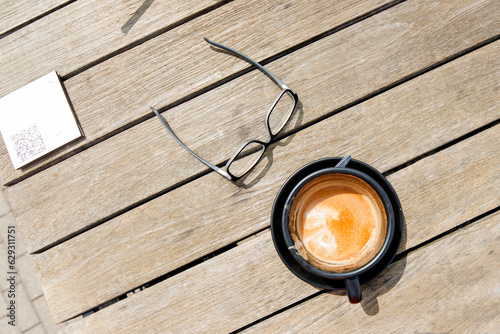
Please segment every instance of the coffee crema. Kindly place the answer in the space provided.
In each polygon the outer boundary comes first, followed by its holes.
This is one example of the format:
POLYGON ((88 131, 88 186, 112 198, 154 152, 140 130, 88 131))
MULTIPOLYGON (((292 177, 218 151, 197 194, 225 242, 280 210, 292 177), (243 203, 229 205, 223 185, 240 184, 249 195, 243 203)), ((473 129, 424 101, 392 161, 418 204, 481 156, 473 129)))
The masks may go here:
POLYGON ((342 272, 354 270, 369 262, 380 250, 385 240, 387 225, 387 220, 385 211, 382 201, 374 189, 362 179, 351 175, 339 173, 331 173, 317 177, 306 184, 299 192, 293 201, 289 217, 289 225, 291 236, 298 254, 311 264, 319 269, 331 272, 342 272))

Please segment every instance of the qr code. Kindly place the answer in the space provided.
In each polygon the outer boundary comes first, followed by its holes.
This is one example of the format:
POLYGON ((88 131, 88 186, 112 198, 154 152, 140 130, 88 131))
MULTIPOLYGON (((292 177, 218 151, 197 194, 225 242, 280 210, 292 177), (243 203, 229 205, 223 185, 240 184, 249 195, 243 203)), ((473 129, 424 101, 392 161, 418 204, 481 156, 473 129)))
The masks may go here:
POLYGON ((23 163, 46 151, 46 147, 37 124, 35 124, 28 128, 24 129, 20 132, 12 135, 10 138, 14 146, 17 155, 21 163, 23 163))

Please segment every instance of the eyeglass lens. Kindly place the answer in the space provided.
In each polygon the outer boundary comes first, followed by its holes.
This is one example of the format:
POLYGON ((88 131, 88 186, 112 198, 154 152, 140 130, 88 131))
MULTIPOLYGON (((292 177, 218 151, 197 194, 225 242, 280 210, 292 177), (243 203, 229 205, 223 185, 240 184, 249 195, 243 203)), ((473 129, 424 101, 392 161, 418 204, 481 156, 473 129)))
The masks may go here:
POLYGON ((266 147, 262 143, 254 141, 250 141, 238 151, 233 160, 228 164, 227 168, 228 172, 238 178, 245 174, 256 165, 263 155, 265 151, 266 147))
POLYGON ((269 123, 269 129, 274 137, 283 129, 290 119, 294 110, 295 100, 291 93, 287 91, 282 91, 282 92, 275 101, 272 109, 269 114, 268 125, 269 123))

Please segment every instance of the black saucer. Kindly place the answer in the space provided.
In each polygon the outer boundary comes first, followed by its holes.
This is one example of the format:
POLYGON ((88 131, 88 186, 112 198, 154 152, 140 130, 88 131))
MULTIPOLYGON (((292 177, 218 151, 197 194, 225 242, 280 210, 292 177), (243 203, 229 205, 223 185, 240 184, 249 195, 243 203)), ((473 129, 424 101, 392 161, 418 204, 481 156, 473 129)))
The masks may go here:
MULTIPOLYGON (((293 257, 287 248, 285 243, 281 226, 281 219, 284 208, 284 204, 289 194, 297 183, 307 175, 314 171, 329 167, 334 167, 342 158, 335 157, 318 160, 304 166, 294 173, 282 186, 277 195, 273 206, 271 218, 271 229, 274 245, 283 263, 298 277, 308 283, 319 288, 331 290, 345 289, 345 285, 344 280, 328 279, 317 276, 304 269, 293 257)), ((378 182, 387 194, 390 200, 394 211, 395 221, 395 228, 392 241, 387 252, 381 260, 372 268, 358 277, 361 284, 365 283, 380 274, 392 261, 397 252, 401 241, 404 221, 403 213, 399 199, 393 188, 384 176, 372 167, 360 161, 351 159, 346 167, 358 170, 368 175, 378 182)))

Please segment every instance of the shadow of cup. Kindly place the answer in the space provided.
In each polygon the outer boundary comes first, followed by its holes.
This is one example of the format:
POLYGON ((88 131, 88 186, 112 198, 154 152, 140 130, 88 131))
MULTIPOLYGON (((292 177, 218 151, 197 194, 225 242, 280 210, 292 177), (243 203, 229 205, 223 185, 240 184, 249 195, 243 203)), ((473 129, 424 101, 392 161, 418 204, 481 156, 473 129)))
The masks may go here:
MULTIPOLYGON (((406 268, 407 260, 406 254, 401 256, 396 255, 394 260, 384 271, 369 282, 367 282, 363 288, 365 292, 364 294, 365 298, 362 300, 361 305, 365 313, 370 316, 378 315, 379 309, 379 305, 376 297, 383 295, 395 287, 402 277, 406 268)), ((402 238, 399 250, 406 250, 406 224, 404 221, 403 226, 402 238)))

